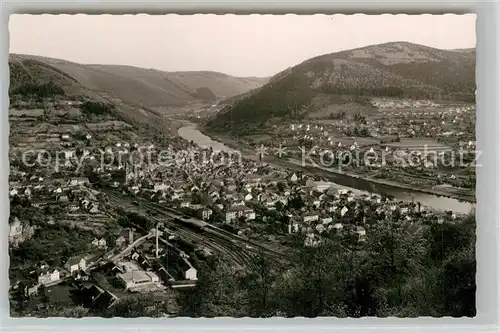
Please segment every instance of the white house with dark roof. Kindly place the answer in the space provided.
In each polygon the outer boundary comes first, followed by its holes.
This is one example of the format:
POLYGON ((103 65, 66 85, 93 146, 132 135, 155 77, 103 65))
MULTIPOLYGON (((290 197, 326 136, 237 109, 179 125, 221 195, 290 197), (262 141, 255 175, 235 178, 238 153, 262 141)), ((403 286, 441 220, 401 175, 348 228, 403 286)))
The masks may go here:
POLYGON ((60 281, 60 271, 56 269, 52 269, 41 273, 38 277, 38 282, 39 284, 48 285, 54 284, 60 281))
POLYGON ((197 271, 187 259, 183 257, 182 256, 178 262, 179 267, 182 271, 183 278, 186 280, 190 280, 195 281, 197 280, 197 271))
POLYGON ((89 179, 85 177, 80 177, 76 178, 72 178, 70 181, 69 185, 72 186, 80 186, 84 185, 89 184, 89 179))
POLYGON ((311 214, 303 216, 303 222, 307 223, 317 221, 319 220, 319 216, 316 214, 311 214))
POLYGON ((85 257, 81 256, 76 256, 69 259, 64 266, 67 270, 71 273, 75 272, 79 270, 85 270, 86 268, 86 261, 85 257))
POLYGON ((102 249, 106 249, 107 248, 107 244, 105 239, 104 238, 100 238, 102 239, 99 239, 97 246, 102 249))
POLYGON ((237 206, 231 207, 226 213, 226 223, 229 223, 241 217, 245 217, 246 220, 254 220, 256 217, 255 211, 252 209, 245 206, 239 205, 237 206))
POLYGON ((204 208, 200 209, 201 213, 200 214, 202 219, 205 220, 209 220, 213 212, 211 209, 207 208, 204 208))
POLYGON ((341 216, 345 216, 345 215, 349 210, 348 208, 344 206, 341 210, 341 216))
POLYGON ((358 237, 359 241, 364 241, 366 238, 366 230, 361 226, 357 226, 356 229, 356 234, 357 232, 359 239, 358 237))
POLYGON ((123 273, 117 275, 119 279, 127 290, 133 289, 139 287, 152 286, 154 283, 159 281, 159 277, 155 274, 151 272, 148 272, 139 270, 137 271, 132 271, 123 273))
POLYGON ((332 222, 333 221, 332 217, 325 217, 321 219, 321 223, 324 224, 328 224, 332 222))

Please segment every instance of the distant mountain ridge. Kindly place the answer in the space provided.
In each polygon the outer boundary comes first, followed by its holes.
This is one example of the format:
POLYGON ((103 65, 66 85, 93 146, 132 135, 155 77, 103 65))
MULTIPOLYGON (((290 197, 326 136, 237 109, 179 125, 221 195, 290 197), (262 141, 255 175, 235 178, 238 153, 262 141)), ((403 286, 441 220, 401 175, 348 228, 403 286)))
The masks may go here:
POLYGON ((239 99, 233 98, 227 107, 206 124, 209 131, 237 133, 241 135, 263 128, 273 122, 279 123, 283 119, 300 118, 324 106, 326 99, 338 103, 357 101, 361 103, 366 102, 366 98, 373 96, 458 100, 471 102, 475 100, 475 61, 476 55, 474 49, 458 50, 443 50, 406 42, 392 42, 317 56, 279 73, 271 78, 267 84, 248 93, 244 93, 239 99))
POLYGON ((184 105, 196 101, 212 102, 214 98, 223 99, 249 91, 258 87, 267 82, 268 78, 245 78, 235 77, 222 73, 207 71, 166 72, 152 69, 146 69, 129 66, 113 65, 85 65, 59 59, 31 55, 11 54, 9 60, 11 72, 14 68, 15 75, 11 76, 11 87, 15 87, 22 80, 30 76, 42 81, 58 77, 66 88, 71 90, 88 89, 101 92, 125 102, 147 107, 184 105))

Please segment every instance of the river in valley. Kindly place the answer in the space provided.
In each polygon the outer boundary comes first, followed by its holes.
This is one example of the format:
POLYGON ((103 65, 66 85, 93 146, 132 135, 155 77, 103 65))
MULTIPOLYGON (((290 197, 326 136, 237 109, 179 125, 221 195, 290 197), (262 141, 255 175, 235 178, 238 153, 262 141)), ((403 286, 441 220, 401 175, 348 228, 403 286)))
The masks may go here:
POLYGON ((203 148, 207 149, 211 147, 216 152, 222 151, 229 152, 234 152, 237 151, 221 143, 214 140, 200 132, 195 124, 190 124, 180 127, 178 130, 178 134, 183 138, 188 141, 192 141, 199 146, 203 148))
MULTIPOLYGON (((344 188, 348 189, 390 194, 394 197, 396 201, 412 201, 419 202, 423 205, 437 210, 450 211, 461 214, 467 214, 475 207, 475 203, 467 202, 451 198, 404 189, 388 185, 375 184, 369 180, 354 178, 347 176, 329 172, 329 179, 344 188)), ((199 146, 203 148, 207 148, 211 147, 215 151, 235 152, 235 150, 220 142, 216 141, 204 134, 200 132, 195 124, 188 124, 179 128, 178 133, 184 140, 192 141, 199 146)))

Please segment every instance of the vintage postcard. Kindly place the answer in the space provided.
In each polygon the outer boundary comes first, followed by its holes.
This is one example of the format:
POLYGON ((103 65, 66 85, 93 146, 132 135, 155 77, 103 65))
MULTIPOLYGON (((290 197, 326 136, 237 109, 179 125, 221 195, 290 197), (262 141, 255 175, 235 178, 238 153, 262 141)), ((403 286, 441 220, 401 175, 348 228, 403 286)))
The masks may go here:
POLYGON ((476 56, 475 15, 11 15, 10 20, 10 105, 9 198, 10 314, 14 317, 417 317, 471 317, 476 315, 476 132, 475 78, 476 56))

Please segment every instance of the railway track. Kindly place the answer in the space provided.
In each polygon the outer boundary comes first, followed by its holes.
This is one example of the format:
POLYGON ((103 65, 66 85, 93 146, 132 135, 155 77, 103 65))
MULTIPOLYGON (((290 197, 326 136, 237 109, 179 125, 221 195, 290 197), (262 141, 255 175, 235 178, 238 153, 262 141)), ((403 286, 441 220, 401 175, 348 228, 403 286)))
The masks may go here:
POLYGON ((168 227, 175 227, 175 231, 179 236, 187 241, 201 245, 218 254, 225 256, 239 266, 246 266, 252 259, 252 255, 245 251, 239 246, 232 241, 209 232, 204 233, 202 230, 198 231, 193 230, 189 227, 181 222, 175 222, 173 217, 166 213, 163 209, 156 207, 150 203, 141 200, 141 206, 135 206, 130 199, 113 193, 108 193, 110 202, 118 206, 124 207, 146 214, 148 209, 164 215, 164 219, 156 216, 147 216, 155 222, 161 222, 168 227))
MULTIPOLYGON (((286 259, 284 254, 268 248, 260 244, 253 241, 241 238, 241 237, 222 229, 216 227, 206 222, 190 218, 189 221, 196 220, 198 225, 203 228, 203 229, 209 237, 215 238, 221 241, 232 243, 246 252, 252 252, 256 254, 262 254, 275 259, 280 260, 286 259)), ((183 221, 182 214, 172 209, 163 207, 158 204, 146 201, 140 203, 142 203, 149 208, 178 220, 183 221)), ((182 225, 181 221, 178 225, 182 225)))
POLYGON ((179 235, 179 237, 194 241, 197 244, 199 244, 208 249, 214 253, 220 254, 226 257, 240 266, 244 266, 250 263, 251 258, 248 254, 241 251, 237 249, 228 249, 227 246, 229 244, 225 244, 225 246, 219 244, 215 242, 210 242, 201 236, 200 235, 188 234, 183 230, 180 230, 179 235))
MULTIPOLYGON (((194 241, 198 244, 205 246, 211 250, 234 259, 234 261, 241 265, 246 265, 251 261, 252 257, 245 251, 231 241, 212 233, 201 231, 197 232, 184 225, 183 223, 172 221, 172 225, 177 226, 177 232, 181 237, 181 235, 188 240, 194 241)), ((165 211, 160 208, 156 207, 152 204, 146 202, 145 204, 147 209, 153 210, 161 214, 165 214, 165 211)), ((152 217, 155 220, 165 222, 162 218, 152 217)), ((168 215, 165 216, 172 218, 168 215)))
POLYGON ((243 266, 249 263, 250 258, 247 254, 242 252, 226 243, 220 243, 215 240, 211 241, 207 239, 201 235, 191 231, 186 231, 186 230, 177 228, 173 233, 176 233, 180 238, 192 243, 195 245, 200 245, 214 253, 221 254, 227 257, 232 261, 238 265, 243 266))

